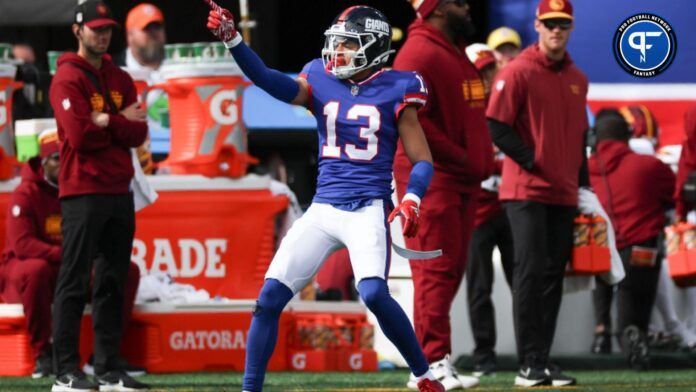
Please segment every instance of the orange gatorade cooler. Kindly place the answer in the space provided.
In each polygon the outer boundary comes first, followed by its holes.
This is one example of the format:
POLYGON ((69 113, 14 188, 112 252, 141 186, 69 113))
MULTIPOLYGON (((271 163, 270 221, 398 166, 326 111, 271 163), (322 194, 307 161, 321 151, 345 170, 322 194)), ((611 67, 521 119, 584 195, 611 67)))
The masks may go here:
POLYGON ((21 304, 0 304, 0 376, 25 376, 30 375, 34 367, 34 360, 30 346, 30 338, 27 330, 26 321, 21 304))
POLYGON ((160 167, 169 167, 171 174, 201 174, 211 177, 219 176, 238 177, 245 175, 248 164, 257 162, 247 152, 247 140, 242 118, 242 97, 244 89, 250 84, 244 80, 241 70, 233 61, 224 62, 176 63, 163 65, 161 75, 167 81, 153 87, 163 89, 169 96, 171 136, 171 145, 169 157, 160 167))
MULTIPOLYGON (((125 359, 131 363, 145 367, 149 373, 164 373, 206 371, 242 371, 244 367, 249 327, 255 302, 250 300, 220 303, 202 304, 163 304, 159 303, 136 305, 129 327, 123 336, 122 353, 125 359)), ((287 370, 287 339, 290 314, 286 311, 280 315, 277 345, 267 367, 271 371, 287 370)), ((91 325, 91 316, 85 314, 82 325, 80 348, 82 360, 91 352, 94 337, 91 325)))
POLYGON ((221 178, 209 178, 191 175, 157 175, 149 178, 150 183, 159 195, 158 201, 137 213, 137 225, 131 258, 141 269, 142 273, 166 272, 180 283, 190 284, 199 289, 205 289, 213 296, 218 295, 234 299, 256 298, 261 287, 276 246, 276 218, 286 210, 289 202, 286 196, 273 194, 270 190, 270 178, 250 175, 239 179, 221 178))
POLYGON ((598 275, 603 274, 609 271, 611 267, 611 257, 608 245, 607 230, 607 222, 599 216, 591 215, 581 215, 575 218, 574 227, 574 245, 568 271, 568 275, 598 275))
POLYGON ((670 275, 678 286, 691 286, 696 285, 696 226, 688 223, 679 223, 666 228, 666 243, 670 275))
POLYGON ((12 98, 14 90, 22 87, 21 83, 15 82, 16 66, 8 64, 0 64, 0 166, 0 180, 6 180, 14 176, 16 164, 13 134, 12 109, 12 98))

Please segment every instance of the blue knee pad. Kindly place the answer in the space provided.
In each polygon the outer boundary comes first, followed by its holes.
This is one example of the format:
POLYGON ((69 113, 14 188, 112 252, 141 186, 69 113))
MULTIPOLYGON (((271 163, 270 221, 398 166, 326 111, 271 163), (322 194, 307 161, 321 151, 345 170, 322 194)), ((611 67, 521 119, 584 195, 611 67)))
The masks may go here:
POLYGON ((285 285, 274 279, 268 279, 265 282, 259 294, 254 311, 254 316, 263 317, 277 317, 282 311, 292 297, 293 295, 292 291, 285 285))
POLYGON ((360 281, 358 285, 358 290, 361 298, 367 307, 374 312, 373 308, 377 307, 384 304, 390 299, 390 297, 387 284, 385 280, 380 278, 368 278, 360 281))

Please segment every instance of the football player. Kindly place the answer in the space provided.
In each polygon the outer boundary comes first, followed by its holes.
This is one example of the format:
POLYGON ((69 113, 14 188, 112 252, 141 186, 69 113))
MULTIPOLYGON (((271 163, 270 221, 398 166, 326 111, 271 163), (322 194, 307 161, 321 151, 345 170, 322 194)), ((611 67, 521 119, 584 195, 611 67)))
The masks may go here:
POLYGON ((419 204, 430 182, 433 171, 431 154, 417 117, 417 109, 426 103, 427 90, 422 78, 416 72, 402 72, 382 69, 391 54, 391 27, 385 16, 376 9, 365 6, 350 7, 340 14, 325 33, 326 39, 321 58, 308 62, 296 80, 270 68, 244 43, 234 24, 232 14, 210 0, 205 0, 211 8, 207 26, 229 49, 245 75, 255 84, 279 100, 308 108, 317 119, 319 140, 319 173, 314 201, 302 218, 296 221, 283 240, 266 274, 266 280, 260 292, 249 331, 243 387, 244 391, 261 391, 267 363, 275 347, 280 313, 291 298, 313 278, 327 256, 343 246, 348 249, 359 293, 368 308, 375 314, 384 333, 400 351, 418 381, 419 391, 444 391, 442 385, 434 379, 408 318, 396 301, 390 296, 386 282, 391 254, 389 224, 398 214, 404 217, 403 235, 412 236, 417 232, 419 204), (409 158, 414 164, 407 193, 398 207, 391 211, 392 164, 399 137, 403 143, 409 158))

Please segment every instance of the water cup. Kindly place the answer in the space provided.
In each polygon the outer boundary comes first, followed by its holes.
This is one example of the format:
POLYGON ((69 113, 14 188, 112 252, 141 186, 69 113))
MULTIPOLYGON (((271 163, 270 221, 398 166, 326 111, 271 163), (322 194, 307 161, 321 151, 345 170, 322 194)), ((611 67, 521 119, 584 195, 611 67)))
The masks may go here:
POLYGON ((210 43, 206 42, 200 42, 192 44, 193 55, 194 59, 201 61, 214 61, 216 57, 216 53, 210 43))
POLYGON ((0 62, 6 62, 10 60, 11 58, 12 49, 12 45, 10 44, 4 43, 0 43, 0 62))
POLYGON ((57 59, 65 52, 61 51, 48 51, 47 54, 48 61, 49 71, 51 75, 55 75, 57 67, 57 59))

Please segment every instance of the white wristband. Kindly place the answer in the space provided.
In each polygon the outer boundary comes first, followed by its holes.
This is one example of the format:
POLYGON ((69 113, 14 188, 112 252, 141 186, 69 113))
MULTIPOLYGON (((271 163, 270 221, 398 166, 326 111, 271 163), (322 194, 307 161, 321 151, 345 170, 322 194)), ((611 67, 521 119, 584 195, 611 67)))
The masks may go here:
POLYGON ((402 203, 407 200, 410 200, 415 202, 418 207, 420 206, 421 201, 420 197, 415 194, 411 193, 407 193, 402 199, 402 203))
POLYGON ((225 47, 229 49, 230 49, 236 46, 241 43, 243 39, 241 34, 238 31, 237 33, 233 39, 229 41, 224 42, 225 47))

